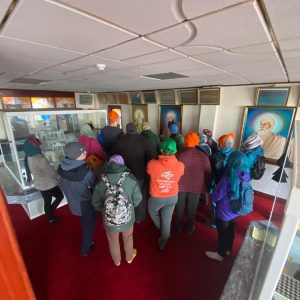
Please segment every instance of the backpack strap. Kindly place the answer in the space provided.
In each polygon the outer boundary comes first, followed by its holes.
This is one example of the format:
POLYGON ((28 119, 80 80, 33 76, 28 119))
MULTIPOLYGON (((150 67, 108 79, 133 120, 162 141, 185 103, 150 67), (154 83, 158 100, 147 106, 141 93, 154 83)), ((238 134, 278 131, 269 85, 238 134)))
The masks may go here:
POLYGON ((104 174, 102 174, 100 178, 102 179, 102 180, 110 190, 111 186, 111 185, 109 181, 107 176, 104 174))
POLYGON ((123 173, 120 178, 118 182, 117 181, 117 185, 121 186, 124 181, 129 174, 129 172, 123 172, 123 173))

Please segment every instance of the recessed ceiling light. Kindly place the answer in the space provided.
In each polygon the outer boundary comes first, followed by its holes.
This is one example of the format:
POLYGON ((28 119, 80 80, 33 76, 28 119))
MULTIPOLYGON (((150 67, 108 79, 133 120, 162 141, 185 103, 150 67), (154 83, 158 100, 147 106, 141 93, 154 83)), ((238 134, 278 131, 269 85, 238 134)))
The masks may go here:
POLYGON ((106 65, 104 64, 99 63, 100 64, 98 64, 95 66, 99 69, 98 70, 104 71, 106 67, 106 65))

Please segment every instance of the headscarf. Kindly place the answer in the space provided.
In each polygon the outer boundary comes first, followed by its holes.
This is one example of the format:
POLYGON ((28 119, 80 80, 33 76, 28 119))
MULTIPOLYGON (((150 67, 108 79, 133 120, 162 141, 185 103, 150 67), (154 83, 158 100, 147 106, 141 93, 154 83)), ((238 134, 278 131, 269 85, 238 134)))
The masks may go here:
POLYGON ((223 149, 221 148, 232 148, 234 144, 228 145, 228 141, 226 140, 231 137, 233 139, 235 139, 235 134, 231 132, 227 134, 221 136, 218 141, 219 147, 219 148, 223 149))
POLYGON ((212 134, 211 130, 207 129, 203 129, 203 131, 202 131, 208 138, 212 138, 212 134))
POLYGON ((176 143, 173 139, 169 138, 165 138, 161 143, 159 148, 165 155, 170 156, 175 155, 177 151, 176 143))
POLYGON ((125 163, 123 157, 120 155, 114 155, 109 159, 108 164, 109 165, 113 163, 121 165, 125 165, 125 163))
POLYGON ((204 145, 206 145, 208 140, 208 139, 207 135, 201 132, 199 132, 200 142, 199 141, 199 146, 204 145))
POLYGON ((80 128, 80 134, 83 135, 87 136, 91 138, 96 138, 96 136, 90 125, 86 123, 87 124, 83 124, 80 128))
POLYGON ((233 151, 230 155, 228 159, 227 165, 228 177, 228 183, 232 194, 232 198, 234 199, 238 199, 240 195, 240 182, 241 180, 245 181, 249 181, 251 180, 250 173, 250 166, 246 154, 240 151, 233 151))
POLYGON ((30 182, 31 180, 31 172, 28 163, 28 157, 32 157, 39 154, 43 154, 41 153, 40 144, 40 140, 32 136, 25 141, 25 142, 23 146, 23 150, 25 153, 25 158, 24 163, 27 180, 27 182, 30 182))
POLYGON ((199 142, 199 137, 197 133, 195 132, 190 132, 186 134, 185 139, 185 146, 188 147, 193 147, 198 146, 199 142))
POLYGON ((250 135, 242 145, 241 149, 245 152, 256 148, 259 146, 261 146, 263 144, 263 140, 261 138, 257 133, 252 133, 254 134, 250 135))

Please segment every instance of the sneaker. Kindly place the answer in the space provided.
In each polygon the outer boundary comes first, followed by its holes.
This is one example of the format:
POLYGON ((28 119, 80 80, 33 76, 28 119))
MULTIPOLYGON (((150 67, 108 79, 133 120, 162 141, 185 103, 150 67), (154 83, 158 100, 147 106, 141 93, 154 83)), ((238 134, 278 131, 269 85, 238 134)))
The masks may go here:
POLYGON ((133 252, 132 259, 126 262, 129 264, 131 264, 134 259, 135 258, 137 254, 137 250, 135 249, 133 249, 133 252))
POLYGON ((205 253, 207 257, 209 257, 211 259, 216 260, 220 262, 224 261, 223 260, 223 258, 219 253, 215 252, 207 251, 205 253))
POLYGON ((121 263, 121 262, 117 263, 114 263, 115 266, 119 267, 121 263))

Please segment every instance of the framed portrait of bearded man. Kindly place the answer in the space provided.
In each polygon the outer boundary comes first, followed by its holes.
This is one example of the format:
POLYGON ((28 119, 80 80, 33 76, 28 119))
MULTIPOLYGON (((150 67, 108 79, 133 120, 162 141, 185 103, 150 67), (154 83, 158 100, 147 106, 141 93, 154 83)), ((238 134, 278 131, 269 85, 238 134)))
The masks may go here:
POLYGON ((270 161, 277 161, 285 151, 286 146, 290 133, 295 114, 296 108, 294 107, 253 107, 249 106, 244 108, 244 112, 242 125, 240 145, 252 134, 256 132, 260 136, 263 141, 264 157, 270 161))

